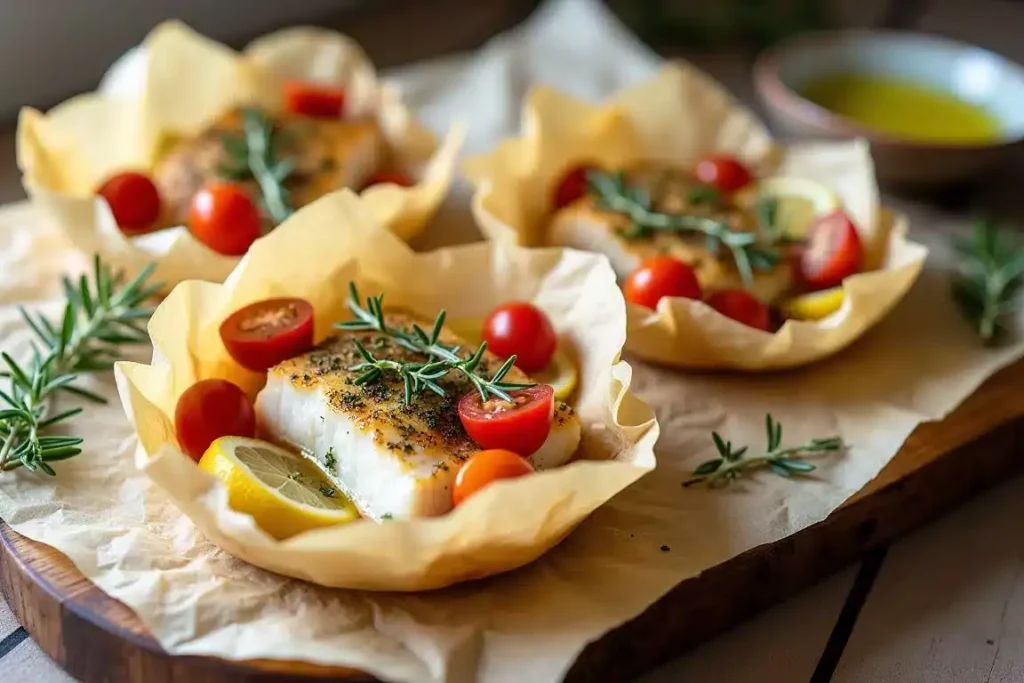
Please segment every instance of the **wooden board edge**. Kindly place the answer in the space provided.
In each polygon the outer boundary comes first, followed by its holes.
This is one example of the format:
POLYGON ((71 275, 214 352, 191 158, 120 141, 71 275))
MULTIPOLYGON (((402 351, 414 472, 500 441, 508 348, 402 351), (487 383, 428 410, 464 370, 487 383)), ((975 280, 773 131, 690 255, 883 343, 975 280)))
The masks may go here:
POLYGON ((364 672, 349 668, 320 666, 304 662, 265 660, 235 662, 209 657, 170 655, 153 638, 102 616, 61 595, 49 580, 20 560, 16 546, 32 546, 39 554, 52 554, 57 561, 67 565, 63 571, 73 574, 70 582, 83 584, 83 592, 92 591, 132 619, 136 619, 129 608, 109 597, 81 575, 59 551, 21 536, 0 520, 0 591, 18 620, 41 649, 67 673, 82 681, 112 683, 241 683, 272 680, 276 683, 306 683, 317 680, 343 680, 347 683, 374 683, 377 679, 364 672))
POLYGON ((891 482, 868 497, 859 498, 838 509, 826 519, 778 542, 751 549, 675 587, 641 614, 587 645, 565 677, 566 683, 582 683, 591 680, 627 682, 842 569, 873 548, 882 546, 952 510, 956 504, 1024 470, 1024 461, 1015 448, 1024 436, 1024 416, 1014 418, 915 471, 912 478, 891 482), (719 597, 731 586, 757 586, 740 601, 728 602, 719 597))

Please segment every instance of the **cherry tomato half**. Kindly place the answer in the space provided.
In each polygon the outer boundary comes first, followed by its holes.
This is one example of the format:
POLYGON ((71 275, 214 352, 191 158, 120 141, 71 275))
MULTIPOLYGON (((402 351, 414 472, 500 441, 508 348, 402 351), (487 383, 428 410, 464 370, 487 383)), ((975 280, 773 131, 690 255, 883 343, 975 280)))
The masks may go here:
POLYGON ((555 209, 561 209, 584 197, 587 191, 587 176, 590 171, 595 170, 595 165, 582 164, 572 168, 563 175, 554 191, 552 200, 555 209))
POLYGON ((721 192, 730 193, 735 192, 751 182, 752 176, 749 170, 732 155, 708 155, 699 161, 695 168, 694 174, 697 180, 704 184, 713 186, 721 192))
POLYGON ((557 344, 557 335, 553 326, 544 312, 528 302, 517 301, 504 304, 495 309, 484 322, 482 336, 490 351, 502 357, 517 356, 516 365, 526 372, 533 372, 542 370, 548 366, 555 352, 557 344))
POLYGON ((215 181, 204 186, 193 196, 189 211, 188 226, 193 235, 211 249, 224 255, 235 256, 244 255, 254 241, 261 236, 261 218, 259 210, 242 185, 233 182, 215 181))
POLYGON ((654 310, 662 297, 680 297, 700 300, 701 296, 701 288, 693 268, 679 260, 668 256, 647 257, 627 278, 624 285, 624 295, 627 301, 654 310))
POLYGON ((807 245, 800 258, 800 276, 803 283, 808 289, 817 290, 839 286, 846 277, 856 273, 861 269, 864 255, 863 245, 856 227, 848 216, 843 211, 837 211, 817 219, 808 230, 807 245))
POLYGON ((157 187, 147 175, 136 172, 126 172, 109 177, 98 190, 98 194, 104 197, 108 203, 119 227, 125 234, 133 234, 145 231, 155 224, 161 213, 161 198, 157 187))
POLYGON ((706 303, 723 315, 750 327, 770 332, 771 326, 771 320, 770 309, 755 297, 744 290, 722 290, 712 293, 708 298, 706 303))
POLYGON ((313 309, 310 303, 300 298, 277 298, 255 302, 233 313, 220 326, 220 336, 228 352, 234 360, 247 369, 258 372, 263 372, 283 361, 301 354, 312 346, 314 330, 313 309))
POLYGON ((411 177, 404 173, 397 171, 389 172, 383 171, 374 174, 369 178, 363 186, 363 189, 374 185, 388 183, 394 184, 403 187, 410 187, 416 183, 411 177))
POLYGON ((532 473, 534 469, 526 459, 511 451, 500 449, 479 451, 469 458, 461 467, 457 474, 452 495, 453 505, 458 506, 467 498, 494 481, 518 477, 532 473))
POLYGON ((343 89, 324 86, 298 81, 294 81, 284 84, 285 108, 292 113, 319 118, 339 118, 344 110, 345 94, 343 89))
POLYGON ((472 440, 484 449, 508 449, 527 457, 539 450, 549 435, 553 421, 554 405, 554 392, 551 386, 537 385, 530 388, 508 392, 513 400, 513 404, 498 398, 493 398, 484 403, 476 391, 463 396, 458 405, 458 413, 463 426, 472 440))
POLYGON ((195 383, 183 392, 178 400, 175 411, 175 428, 178 441, 185 453, 198 462, 213 441, 223 436, 255 437, 255 415, 253 405, 247 395, 236 385, 223 379, 206 379, 195 383))

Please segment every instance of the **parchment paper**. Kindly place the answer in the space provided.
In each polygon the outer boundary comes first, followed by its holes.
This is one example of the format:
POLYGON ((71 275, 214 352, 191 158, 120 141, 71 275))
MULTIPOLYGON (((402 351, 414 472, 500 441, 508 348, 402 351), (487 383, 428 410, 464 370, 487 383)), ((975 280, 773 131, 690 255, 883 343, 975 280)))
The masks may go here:
POLYGON ((418 255, 377 221, 370 207, 350 190, 330 194, 301 209, 254 245, 223 285, 193 281, 182 283, 158 306, 148 327, 155 351, 152 364, 121 362, 115 367, 122 403, 140 434, 136 462, 215 543, 257 566, 326 586, 405 591, 432 589, 521 567, 554 546, 592 511, 655 467, 653 448, 658 432, 652 409, 629 393, 631 367, 619 358, 625 339, 625 305, 608 261, 598 255, 575 250, 506 248, 483 242, 418 255), (364 293, 382 292, 386 306, 404 307, 430 319, 443 308, 451 319, 482 317, 509 299, 531 301, 548 313, 562 344, 577 361, 580 382, 571 400, 583 429, 580 447, 572 463, 508 484, 492 486, 445 516, 377 523, 367 520, 310 531, 279 542, 254 524, 252 517, 231 510, 225 488, 181 452, 174 437, 174 412, 179 396, 197 380, 218 376, 245 388, 253 399, 265 381, 265 374, 247 371, 232 360, 219 338, 219 325, 233 312, 254 301, 283 296, 299 296, 314 306, 317 341, 331 335, 333 323, 351 318, 345 306, 349 280, 364 293))
MULTIPOLYGON (((0 516, 22 534, 58 547, 104 590, 136 610, 163 645, 173 652, 245 657, 297 658, 354 665, 393 681, 514 683, 558 681, 584 644, 636 614, 678 582, 754 546, 771 542, 823 519, 876 475, 918 423, 944 416, 996 369, 1021 356, 1021 344, 995 351, 981 349, 948 300, 943 230, 954 226, 918 206, 915 237, 933 250, 928 268, 895 312, 848 351, 802 371, 756 376, 687 375, 634 363, 633 387, 657 409, 662 432, 657 469, 592 515, 561 545, 530 566, 504 576, 428 594, 386 595, 317 588, 255 569, 216 549, 132 463, 135 437, 118 404, 112 377, 92 384, 115 402, 77 421, 74 430, 89 437, 87 454, 62 464, 57 480, 0 475, 0 516), (679 484, 693 467, 712 453, 708 430, 718 429, 738 443, 761 444, 763 412, 768 409, 784 423, 786 442, 837 432, 855 444, 848 456, 822 459, 815 481, 791 482, 763 474, 730 491, 683 490, 679 484), (80 493, 103 489, 102 499, 80 493)), ((479 152, 514 131, 521 95, 537 81, 595 100, 650 75, 657 62, 588 0, 564 0, 548 5, 512 38, 503 37, 466 62, 421 65, 399 76, 409 92, 419 94, 434 126, 445 125, 444 108, 473 116, 469 139, 479 152)), ((0 337, 3 348, 24 354, 26 337, 12 304, 58 297, 57 272, 83 265, 58 232, 37 226, 22 209, 0 221, 0 337)))
POLYGON ((101 253, 107 261, 131 273, 155 262, 157 280, 169 289, 186 278, 221 282, 240 260, 217 253, 195 239, 185 225, 128 238, 118 228, 107 203, 94 192, 109 175, 124 170, 151 170, 168 138, 197 135, 231 109, 242 104, 257 103, 271 111, 282 109, 283 82, 293 79, 345 85, 347 113, 377 120, 391 160, 417 180, 410 188, 382 182, 361 192, 378 219, 403 239, 412 239, 421 231, 447 195, 463 134, 462 124, 453 122, 443 143, 415 120, 394 85, 379 80, 368 57, 354 41, 333 31, 299 26, 257 38, 241 54, 202 36, 178 21, 168 21, 155 28, 144 41, 110 69, 97 92, 81 94, 44 113, 25 107, 18 120, 17 151, 25 189, 39 208, 83 251, 101 253))
POLYGON ((873 164, 867 141, 811 142, 786 145, 775 143, 762 123, 718 84, 689 64, 678 62, 663 67, 652 79, 618 93, 601 104, 591 104, 542 85, 530 91, 523 104, 521 137, 505 139, 489 152, 467 159, 462 167, 477 187, 471 207, 485 237, 505 244, 550 245, 551 191, 566 170, 584 162, 611 169, 652 161, 665 162, 684 168, 692 167, 704 153, 729 152, 744 161, 759 178, 781 177, 812 180, 831 190, 858 228, 866 249, 864 271, 843 280, 844 300, 838 311, 819 321, 787 320, 777 332, 769 333, 736 323, 701 301, 677 297, 661 299, 656 311, 630 304, 627 349, 644 359, 684 368, 762 370, 799 367, 832 355, 855 341, 894 307, 920 274, 928 250, 906 239, 906 219, 880 208, 873 164))

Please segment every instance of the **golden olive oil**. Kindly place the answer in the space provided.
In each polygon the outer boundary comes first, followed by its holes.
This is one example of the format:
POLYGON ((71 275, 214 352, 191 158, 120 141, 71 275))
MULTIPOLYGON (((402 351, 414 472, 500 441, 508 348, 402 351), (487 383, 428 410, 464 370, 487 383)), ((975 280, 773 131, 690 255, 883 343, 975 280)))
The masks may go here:
POLYGON ((896 77, 851 73, 834 75, 812 83, 803 90, 803 95, 819 105, 866 127, 901 139, 952 144, 990 143, 1000 137, 1000 122, 986 109, 945 92, 896 77))

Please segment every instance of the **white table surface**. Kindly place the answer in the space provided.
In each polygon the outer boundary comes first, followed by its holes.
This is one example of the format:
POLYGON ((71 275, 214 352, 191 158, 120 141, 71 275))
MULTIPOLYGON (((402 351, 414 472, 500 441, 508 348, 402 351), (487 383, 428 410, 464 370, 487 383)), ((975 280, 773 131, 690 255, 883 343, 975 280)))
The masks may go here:
MULTIPOLYGON (((921 530, 641 678, 637 683, 745 683, 753 681, 831 683, 1023 683, 1024 671, 1024 478, 1015 478, 982 495, 921 530)), ((914 23, 917 28, 945 34, 982 45, 1023 62, 1024 3, 1001 0, 931 0, 914 23)), ((5 604, 0 600, 0 681, 54 683, 73 680, 48 659, 19 625, 5 604)), ((991 207, 1024 219, 1024 202, 1018 195, 1024 174, 1017 172, 1004 183, 987 187, 962 201, 948 200, 950 217, 966 217, 966 209, 977 206, 991 207)), ((13 159, 13 140, 0 135, 0 203, 23 197, 13 159)), ((732 59, 697 62, 733 88, 740 97, 751 96, 745 70, 732 59)), ((885 5, 875 0, 841 0, 845 12, 854 7, 867 24, 885 5)), ((932 215, 935 207, 917 209, 932 215)))

